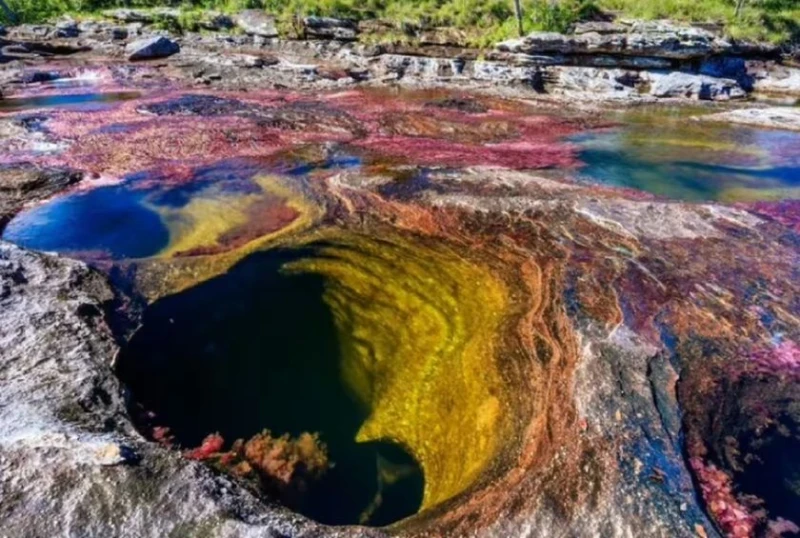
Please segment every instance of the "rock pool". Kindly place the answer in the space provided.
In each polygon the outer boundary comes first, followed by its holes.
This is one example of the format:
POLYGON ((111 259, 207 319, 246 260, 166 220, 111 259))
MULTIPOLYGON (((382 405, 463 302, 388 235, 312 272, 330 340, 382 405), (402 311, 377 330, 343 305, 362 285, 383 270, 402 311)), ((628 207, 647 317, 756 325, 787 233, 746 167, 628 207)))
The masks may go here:
POLYGON ((781 455, 798 448, 798 225, 800 221, 800 133, 705 123, 692 119, 705 111, 656 109, 585 113, 480 93, 438 90, 361 89, 310 94, 288 91, 216 92, 163 87, 139 92, 35 97, 0 108, 1 127, 20 136, 3 143, 0 160, 25 190, 40 184, 39 171, 70 171, 84 178, 62 193, 21 209, 4 228, 4 241, 81 260, 106 273, 117 288, 116 308, 137 322, 125 335, 114 369, 123 384, 131 422, 152 446, 204 462, 240 487, 328 525, 365 524, 408 536, 454 536, 485 528, 500 536, 519 514, 566 522, 586 521, 583 533, 600 533, 609 518, 643 530, 655 520, 680 534, 728 532, 738 524, 760 532, 789 524, 796 505, 797 465, 781 455), (773 495, 753 481, 761 470, 779 492, 773 495))

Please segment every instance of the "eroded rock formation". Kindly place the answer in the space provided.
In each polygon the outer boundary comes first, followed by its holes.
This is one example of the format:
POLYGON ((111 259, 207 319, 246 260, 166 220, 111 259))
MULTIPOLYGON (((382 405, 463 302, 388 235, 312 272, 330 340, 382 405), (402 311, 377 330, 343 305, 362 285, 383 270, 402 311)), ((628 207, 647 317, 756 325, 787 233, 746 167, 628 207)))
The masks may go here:
MULTIPOLYGON (((96 70, 104 89, 141 91, 94 111, 44 108, 23 123, 12 109, 0 121, 23 135, 3 146, 3 214, 17 213, 31 185, 47 197, 80 170, 85 196, 110 187, 153 218, 159 232, 136 238, 135 251, 69 248, 65 251, 96 266, 0 245, 0 485, 2 530, 12 535, 151 536, 486 536, 570 535, 737 536, 791 532, 797 497, 775 496, 752 479, 755 473, 783 491, 796 489, 796 462, 783 456, 797 448, 798 203, 790 200, 734 204, 674 202, 641 192, 545 177, 546 169, 578 166, 577 149, 563 137, 602 127, 607 120, 563 111, 555 116, 529 103, 485 95, 443 92, 348 91, 314 95, 284 91, 223 92, 181 90, 185 72, 169 65, 96 70), (335 338, 342 382, 365 415, 354 436, 358 442, 387 441, 403 447, 421 467, 425 480, 420 512, 385 529, 326 527, 287 510, 230 474, 217 473, 133 425, 138 393, 125 390, 112 369, 136 322, 163 317, 153 335, 191 335, 193 317, 172 319, 170 307, 182 297, 213 299, 211 308, 190 308, 190 313, 235 316, 253 289, 238 290, 240 302, 213 304, 234 284, 259 282, 248 263, 276 252, 289 256, 276 272, 314 277, 335 338)), ((190 358, 207 347, 205 330, 184 341, 190 358)), ((237 452, 215 439, 198 454, 237 452)), ((196 394, 213 406, 215 394, 196 394)))

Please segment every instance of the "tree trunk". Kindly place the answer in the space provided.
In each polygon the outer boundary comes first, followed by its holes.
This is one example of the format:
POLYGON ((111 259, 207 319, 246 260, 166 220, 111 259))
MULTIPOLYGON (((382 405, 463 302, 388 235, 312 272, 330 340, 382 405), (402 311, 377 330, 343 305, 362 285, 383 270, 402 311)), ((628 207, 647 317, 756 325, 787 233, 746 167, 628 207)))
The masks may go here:
POLYGON ((522 16, 521 0, 514 0, 516 17, 518 25, 518 33, 521 38, 524 34, 522 16))
POLYGON ((15 24, 17 22, 17 18, 15 14, 8 6, 4 0, 0 0, 0 8, 4 13, 6 18, 11 24, 15 24))

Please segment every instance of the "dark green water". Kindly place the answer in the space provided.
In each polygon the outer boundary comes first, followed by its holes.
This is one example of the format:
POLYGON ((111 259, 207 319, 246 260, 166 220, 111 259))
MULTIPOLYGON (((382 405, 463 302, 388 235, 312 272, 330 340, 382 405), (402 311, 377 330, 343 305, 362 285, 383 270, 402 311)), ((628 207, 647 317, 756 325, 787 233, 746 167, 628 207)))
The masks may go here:
POLYGON ((265 252, 252 255, 225 274, 182 293, 158 301, 146 311, 143 326, 117 360, 120 378, 130 387, 135 400, 157 414, 159 425, 167 425, 183 447, 197 447, 207 434, 219 432, 229 443, 238 438, 248 438, 267 428, 275 434, 319 432, 335 465, 296 509, 314 519, 327 524, 355 524, 378 493, 378 463, 406 467, 414 472, 382 491, 383 501, 367 523, 384 526, 417 512, 422 499, 423 477, 414 460, 397 446, 355 443, 354 438, 368 411, 357 404, 342 383, 339 368, 339 342, 331 315, 322 298, 325 282, 318 276, 281 274, 280 267, 299 253, 265 252))

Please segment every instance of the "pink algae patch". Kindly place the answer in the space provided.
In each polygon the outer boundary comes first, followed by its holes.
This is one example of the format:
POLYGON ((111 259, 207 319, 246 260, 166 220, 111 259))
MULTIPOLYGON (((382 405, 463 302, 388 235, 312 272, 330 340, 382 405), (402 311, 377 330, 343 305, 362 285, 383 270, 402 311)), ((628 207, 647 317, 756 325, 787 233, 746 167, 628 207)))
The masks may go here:
POLYGON ((203 118, 182 118, 178 121, 154 121, 141 124, 131 131, 113 134, 88 134, 62 156, 65 163, 97 174, 126 175, 141 169, 150 168, 172 161, 211 162, 233 155, 242 156, 258 156, 269 155, 285 145, 278 134, 257 127, 250 122, 239 118, 223 117, 210 122, 203 118))
POLYGON ((515 169, 530 169, 556 167, 572 167, 578 165, 574 150, 569 144, 560 143, 542 144, 523 142, 492 144, 467 144, 438 139, 407 137, 373 137, 366 140, 355 142, 356 145, 380 154, 414 164, 426 166, 475 166, 480 165, 497 166, 515 169))
POLYGON ((758 521, 757 517, 744 505, 735 496, 731 477, 726 473, 712 464, 707 464, 697 457, 693 457, 689 462, 698 480, 703 498, 709 512, 728 538, 751 538, 754 534, 758 521))
POLYGON ((751 355, 751 359, 761 373, 776 375, 788 375, 800 381, 800 346, 793 341, 789 340, 780 343, 771 348, 761 349, 756 351, 751 355))
POLYGON ((773 202, 767 201, 748 204, 743 204, 746 208, 761 216, 767 217, 778 222, 790 228, 796 232, 800 233, 800 200, 783 200, 785 201, 773 202))

